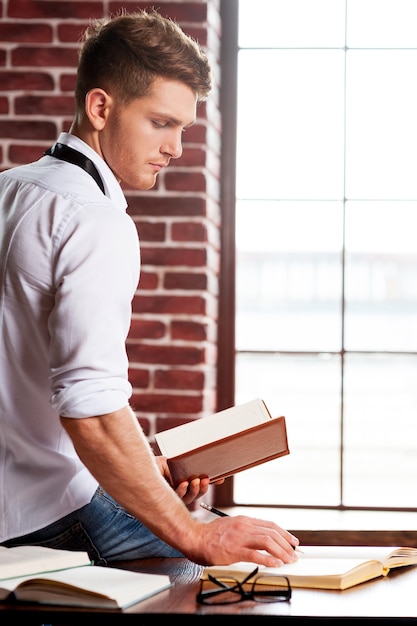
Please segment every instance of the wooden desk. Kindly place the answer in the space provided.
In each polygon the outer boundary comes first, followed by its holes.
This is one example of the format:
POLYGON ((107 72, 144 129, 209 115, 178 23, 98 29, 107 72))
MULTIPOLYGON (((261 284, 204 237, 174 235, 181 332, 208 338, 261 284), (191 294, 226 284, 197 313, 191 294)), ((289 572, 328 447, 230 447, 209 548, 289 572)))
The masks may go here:
POLYGON ((95 623, 100 625, 115 624, 155 625, 155 617, 168 614, 181 616, 181 623, 194 623, 208 620, 217 621, 226 615, 228 620, 238 617, 240 622, 259 617, 275 619, 279 616, 279 623, 285 625, 304 622, 315 624, 354 623, 360 617, 368 624, 396 624, 417 626, 417 567, 404 568, 391 572, 388 577, 380 578, 341 592, 337 591, 294 589, 291 602, 266 604, 243 602, 232 606, 210 607, 198 605, 195 600, 201 568, 185 559, 149 559, 149 560, 118 563, 118 567, 144 572, 169 574, 174 586, 122 612, 14 604, 0 604, 0 625, 7 626, 17 624, 43 626, 78 626, 95 623))

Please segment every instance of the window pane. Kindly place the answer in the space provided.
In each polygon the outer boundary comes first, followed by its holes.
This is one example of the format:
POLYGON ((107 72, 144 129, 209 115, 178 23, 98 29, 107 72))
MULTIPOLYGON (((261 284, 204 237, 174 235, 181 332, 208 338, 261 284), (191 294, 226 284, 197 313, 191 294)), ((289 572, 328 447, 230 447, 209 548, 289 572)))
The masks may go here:
POLYGON ((237 393, 236 404, 241 403, 256 397, 264 399, 273 416, 285 415, 289 442, 290 454, 265 464, 238 474, 234 478, 234 499, 237 504, 295 504, 338 505, 340 501, 340 408, 340 358, 325 356, 303 356, 238 354, 236 364, 237 393))
POLYGON ((360 48, 383 47, 388 48, 397 47, 401 48, 416 47, 417 4, 415 0, 347 0, 347 44, 349 48, 356 47, 360 48))
POLYGON ((342 203, 332 202, 268 202, 240 201, 237 206, 237 288, 236 344, 238 349, 249 350, 293 350, 308 351, 341 350, 342 254, 342 203))
POLYGON ((239 0, 239 17, 240 33, 239 46, 244 47, 318 47, 343 47, 345 36, 345 0, 317 0, 313 2, 309 0, 266 0, 259 4, 254 4, 253 0, 239 0))
POLYGON ((346 506, 403 507, 416 507, 417 461, 416 449, 417 431, 417 356, 373 355, 347 355, 345 370, 345 410, 344 497, 346 506))
POLYGON ((417 197, 417 118, 416 114, 417 106, 417 51, 383 50, 362 51, 349 51, 347 55, 346 106, 346 196, 351 199, 370 199, 374 198, 391 199, 411 199, 417 197))
POLYGON ((416 245, 417 217, 417 202, 376 202, 347 202, 346 207, 346 301, 345 306, 346 320, 345 343, 348 350, 362 350, 417 351, 417 249, 416 245))
POLYGON ((400 507, 417 509, 412 495, 417 476, 417 459, 413 449, 417 433, 417 248, 414 240, 417 229, 417 41, 417 0, 305 0, 269 0, 256 5, 271 18, 255 25, 253 3, 242 0, 240 45, 249 47, 238 53, 238 82, 236 244, 236 403, 262 396, 274 414, 286 415, 291 455, 234 477, 234 497, 237 504, 275 504, 362 507, 400 507))
POLYGON ((343 199, 344 83, 344 53, 340 50, 294 50, 248 51, 239 52, 238 129, 237 162, 237 196, 241 198, 343 199))

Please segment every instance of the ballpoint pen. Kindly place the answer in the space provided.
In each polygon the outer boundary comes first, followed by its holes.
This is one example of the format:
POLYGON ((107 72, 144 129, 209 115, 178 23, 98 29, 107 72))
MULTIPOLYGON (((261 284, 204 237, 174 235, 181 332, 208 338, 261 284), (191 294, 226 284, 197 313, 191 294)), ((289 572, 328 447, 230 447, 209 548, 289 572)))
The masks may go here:
POLYGON ((216 515, 221 517, 225 517, 229 515, 228 514, 222 511, 217 509, 214 507, 203 502, 199 505, 203 508, 211 512, 216 515))
MULTIPOLYGON (((199 505, 203 508, 218 516, 223 517, 230 516, 225 512, 220 510, 206 503, 203 502, 199 505)), ((295 550, 300 553, 303 554, 302 550, 297 546, 292 546, 294 550, 295 550)))

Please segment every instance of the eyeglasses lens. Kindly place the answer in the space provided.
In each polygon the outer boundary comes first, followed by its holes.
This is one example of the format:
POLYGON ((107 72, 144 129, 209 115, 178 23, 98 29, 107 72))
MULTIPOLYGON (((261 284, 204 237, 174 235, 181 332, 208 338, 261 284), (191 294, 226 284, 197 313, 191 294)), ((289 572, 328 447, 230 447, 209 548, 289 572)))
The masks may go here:
POLYGON ((265 580, 262 576, 258 576, 252 587, 252 596, 254 601, 261 602, 270 602, 289 601, 291 597, 291 588, 288 579, 285 577, 276 577, 274 584, 270 584, 270 578, 265 580))
POLYGON ((239 587, 235 585, 232 581, 227 581, 227 588, 222 587, 215 583, 209 580, 201 581, 200 599, 206 604, 214 605, 219 604, 230 604, 240 602, 242 598, 239 587))

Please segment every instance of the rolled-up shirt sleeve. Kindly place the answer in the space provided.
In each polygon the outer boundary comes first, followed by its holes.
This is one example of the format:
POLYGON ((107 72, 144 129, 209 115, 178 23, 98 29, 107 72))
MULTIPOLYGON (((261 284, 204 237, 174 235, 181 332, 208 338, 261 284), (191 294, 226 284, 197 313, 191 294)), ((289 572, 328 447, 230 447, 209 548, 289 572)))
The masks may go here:
POLYGON ((132 300, 138 283, 140 262, 139 243, 135 225, 126 213, 107 206, 92 204, 82 210, 75 212, 66 223, 61 224, 53 238, 54 258, 55 303, 49 317, 50 347, 51 403, 61 416, 79 418, 110 413, 127 405, 132 392, 128 377, 128 360, 126 352, 126 340, 130 325, 132 300))

